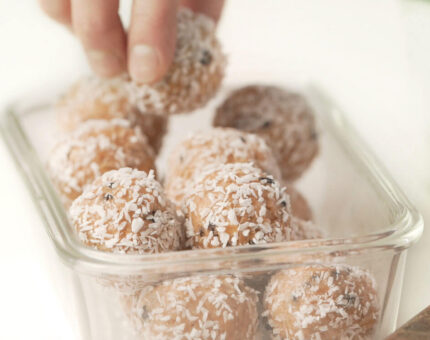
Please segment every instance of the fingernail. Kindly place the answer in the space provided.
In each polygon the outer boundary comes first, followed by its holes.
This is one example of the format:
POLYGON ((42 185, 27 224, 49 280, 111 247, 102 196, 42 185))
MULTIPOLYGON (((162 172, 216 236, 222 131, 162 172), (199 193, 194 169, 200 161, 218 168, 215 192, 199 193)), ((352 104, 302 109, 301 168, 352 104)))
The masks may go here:
POLYGON ((98 75, 102 76, 106 76, 106 77, 115 75, 122 71, 125 66, 124 60, 118 56, 111 52, 100 50, 91 50, 87 52, 88 58, 92 68, 98 75))
POLYGON ((137 45, 132 48, 130 63, 130 72, 133 79, 140 82, 147 83, 153 82, 157 77, 157 72, 159 64, 159 58, 156 50, 150 46, 146 45, 137 45))

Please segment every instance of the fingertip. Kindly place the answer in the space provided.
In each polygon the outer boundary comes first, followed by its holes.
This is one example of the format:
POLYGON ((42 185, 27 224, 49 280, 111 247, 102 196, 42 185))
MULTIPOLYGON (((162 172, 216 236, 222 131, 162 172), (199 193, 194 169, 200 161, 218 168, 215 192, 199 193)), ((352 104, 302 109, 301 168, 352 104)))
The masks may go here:
POLYGON ((142 83, 153 83, 162 79, 167 72, 172 62, 174 55, 176 40, 176 18, 177 6, 176 1, 168 0, 138 0, 133 2, 133 10, 129 36, 129 43, 128 66, 129 72, 133 80, 142 83))
POLYGON ((154 47, 144 44, 137 44, 132 47, 130 52, 129 73, 133 80, 138 82, 145 83, 152 83, 158 80, 163 76, 164 70, 160 69, 160 53, 154 47))

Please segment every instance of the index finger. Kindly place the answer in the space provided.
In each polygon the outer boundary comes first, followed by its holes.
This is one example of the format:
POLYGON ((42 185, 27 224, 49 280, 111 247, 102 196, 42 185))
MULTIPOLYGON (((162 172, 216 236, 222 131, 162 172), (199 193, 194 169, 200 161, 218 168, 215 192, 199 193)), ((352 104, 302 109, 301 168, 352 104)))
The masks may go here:
POLYGON ((72 0, 72 20, 73 28, 76 34, 80 39, 83 45, 92 68, 98 75, 107 77, 116 75, 126 70, 126 36, 118 12, 119 4, 119 0, 72 0))

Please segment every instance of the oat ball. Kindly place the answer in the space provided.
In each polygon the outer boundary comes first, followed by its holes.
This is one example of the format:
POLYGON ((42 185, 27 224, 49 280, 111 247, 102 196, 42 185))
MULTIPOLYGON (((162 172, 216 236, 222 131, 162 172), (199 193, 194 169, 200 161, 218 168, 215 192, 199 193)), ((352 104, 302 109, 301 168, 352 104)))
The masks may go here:
POLYGON ((281 169, 283 178, 290 181, 298 178, 311 163, 318 152, 318 142, 313 112, 302 95, 273 86, 252 85, 234 91, 217 110, 214 120, 214 126, 231 127, 248 132, 255 133, 264 138, 273 151, 281 169))
POLYGON ((149 173, 129 168, 123 168, 118 170, 112 170, 99 177, 90 185, 84 191, 73 203, 69 211, 72 224, 81 242, 90 247, 106 252, 134 254, 158 253, 181 249, 182 227, 177 219, 173 205, 166 199, 161 186, 156 180, 152 169, 149 173))
POLYGON ((256 339, 258 317, 257 312, 257 292, 247 286, 238 277, 226 276, 215 276, 182 278, 166 281, 159 285, 145 287, 140 293, 130 297, 126 297, 125 307, 129 309, 126 312, 132 320, 138 333, 145 339, 169 340, 173 339, 178 340, 194 339, 207 340, 219 339, 230 340, 252 340, 256 339))
POLYGON ((264 314, 273 330, 274 339, 297 339, 316 340, 349 339, 353 340, 370 339, 378 320, 379 314, 379 307, 375 281, 369 273, 359 268, 347 265, 313 265, 284 270, 279 272, 272 277, 266 289, 264 300, 266 310, 264 314))
POLYGON ((138 128, 131 128, 129 121, 118 119, 112 120, 92 120, 84 123, 77 129, 58 142, 52 150, 48 162, 48 171, 66 206, 70 205, 72 201, 82 193, 83 189, 97 177, 107 171, 124 167, 130 167, 149 172, 151 169, 155 169, 154 154, 145 137, 138 128))
POLYGON ((306 199, 292 184, 288 183, 286 186, 286 191, 290 198, 292 214, 296 217, 301 219, 305 221, 309 221, 313 220, 313 216, 312 211, 306 199))
POLYGON ((264 140, 256 135, 229 128, 215 128, 208 131, 192 133, 186 138, 171 152, 168 163, 165 187, 167 196, 178 204, 179 204, 190 189, 195 178, 206 168, 215 164, 225 164, 234 163, 253 162, 255 166, 272 175, 276 178, 280 178, 280 171, 274 156, 264 140))
POLYGON ((211 248, 287 241, 292 239, 293 231, 291 224, 291 212, 289 198, 285 191, 272 176, 255 167, 250 163, 235 163, 216 166, 203 173, 196 181, 192 190, 185 200, 186 230, 188 242, 193 248, 211 248))
POLYGON ((129 120, 134 125, 140 127, 143 133, 148 139, 149 143, 157 154, 161 146, 163 138, 167 131, 168 120, 168 116, 144 112, 140 112, 130 102, 126 84, 130 82, 128 76, 123 76, 107 79, 99 78, 95 76, 91 76, 82 79, 72 86, 62 98, 58 102, 56 107, 58 123, 62 131, 71 131, 77 128, 82 122, 93 119, 113 119, 117 118, 129 120))
POLYGON ((182 8, 177 13, 177 39, 174 60, 167 73, 162 80, 154 84, 148 84, 130 83, 129 89, 132 100, 142 112, 150 112, 163 114, 170 113, 170 114, 188 112, 203 106, 215 95, 223 79, 226 60, 215 34, 215 23, 208 17, 202 14, 195 13, 188 9, 182 8))

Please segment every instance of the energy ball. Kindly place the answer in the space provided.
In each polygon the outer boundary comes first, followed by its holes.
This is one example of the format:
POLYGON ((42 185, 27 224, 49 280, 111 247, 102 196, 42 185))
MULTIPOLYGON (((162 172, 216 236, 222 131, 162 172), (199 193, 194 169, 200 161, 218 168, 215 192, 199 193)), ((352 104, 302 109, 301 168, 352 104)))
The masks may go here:
POLYGON ((154 84, 148 84, 130 83, 129 89, 132 100, 141 112, 150 112, 162 114, 167 113, 171 114, 189 112, 203 106, 215 95, 223 79, 226 60, 215 34, 215 23, 208 17, 202 14, 195 13, 188 9, 183 8, 178 11, 177 18, 177 39, 174 59, 167 73, 162 80, 154 84))
POLYGON ((311 163, 318 152, 318 142, 313 112, 303 96, 274 86, 252 85, 234 91, 217 110, 214 120, 214 126, 231 127, 248 132, 255 133, 264 138, 273 151, 281 169, 283 178, 290 181, 298 178, 311 163))
POLYGON ((148 144, 147 139, 138 128, 132 128, 127 120, 113 119, 115 120, 93 120, 85 122, 77 129, 56 144, 51 152, 48 164, 48 170, 54 183, 67 206, 82 193, 84 188, 96 178, 107 171, 127 167, 135 168, 148 172, 155 167, 153 150, 148 144))
POLYGON ((161 186, 156 180, 152 169, 149 173, 129 168, 109 171, 96 179, 73 203, 69 211, 72 224, 81 242, 90 247, 106 252, 135 254, 158 253, 181 249, 182 228, 177 218, 172 204, 166 199, 161 186))
POLYGON ((140 293, 130 297, 124 297, 128 300, 125 306, 129 309, 127 313, 131 318, 136 330, 145 339, 169 340, 174 339, 190 339, 211 340, 215 339, 234 340, 240 339, 247 340, 255 340, 256 336, 258 323, 257 304, 257 292, 245 285, 238 277, 227 276, 215 276, 182 278, 166 281, 159 285, 145 287, 140 293))
POLYGON ((286 186, 286 191, 290 198, 292 213, 295 217, 299 218, 305 221, 309 221, 313 220, 313 216, 312 211, 306 199, 292 184, 288 183, 286 186))
POLYGON ((379 307, 375 281, 369 273, 359 268, 347 265, 313 265, 280 271, 272 277, 266 289, 264 301, 266 310, 264 314, 273 330, 274 339, 299 339, 316 340, 349 339, 353 340, 370 339, 378 320, 379 314, 379 307))
POLYGON ((253 162, 255 166, 272 175, 276 178, 280 178, 280 171, 275 158, 263 139, 255 135, 228 128, 215 128, 208 131, 192 133, 175 148, 170 155, 168 166, 165 186, 168 197, 178 204, 180 204, 192 185, 195 178, 200 173, 207 167, 213 165, 234 163, 253 162))
POLYGON ((82 79, 72 86, 64 96, 59 101, 56 106, 58 122, 62 130, 68 132, 74 130, 83 122, 93 119, 127 119, 134 125, 140 127, 143 133, 148 139, 149 143, 157 154, 161 146, 163 138, 167 131, 168 119, 167 115, 162 115, 144 112, 140 112, 130 102, 126 84, 130 81, 127 76, 122 76, 109 79, 103 79, 95 76, 91 76, 82 79))
POLYGON ((272 176, 255 167, 250 163, 235 163, 215 167, 202 174, 195 182, 193 189, 185 201, 185 211, 186 219, 185 223, 188 242, 193 248, 212 248, 286 241, 291 240, 294 233, 291 223, 291 212, 289 198, 285 191, 272 176))

